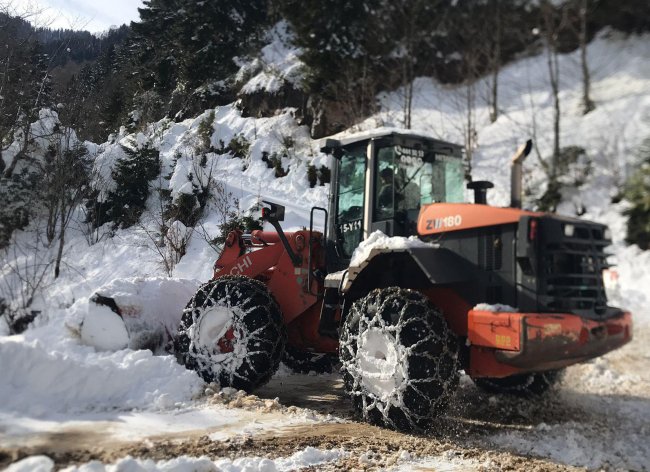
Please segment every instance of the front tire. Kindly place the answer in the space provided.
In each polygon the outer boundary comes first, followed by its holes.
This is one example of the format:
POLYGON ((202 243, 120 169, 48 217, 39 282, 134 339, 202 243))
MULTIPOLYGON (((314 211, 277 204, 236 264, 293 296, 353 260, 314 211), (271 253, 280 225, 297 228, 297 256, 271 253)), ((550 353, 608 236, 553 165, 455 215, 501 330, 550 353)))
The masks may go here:
POLYGON ((262 282, 242 276, 225 276, 202 285, 184 310, 174 348, 179 361, 188 368, 194 370, 207 382, 217 382, 222 387, 230 387, 250 392, 268 381, 277 370, 286 342, 286 330, 279 307, 262 282))
POLYGON ((370 423, 402 431, 423 431, 430 428, 435 418, 444 412, 457 387, 459 379, 457 338, 448 326, 444 317, 423 294, 411 290, 392 287, 373 291, 352 305, 345 321, 341 335, 340 348, 341 369, 347 393, 351 396, 356 411, 362 418, 370 423))
POLYGON ((555 387, 561 380, 564 373, 564 369, 514 375, 502 378, 477 378, 473 380, 477 387, 489 393, 498 394, 508 394, 523 397, 531 397, 543 395, 555 387))

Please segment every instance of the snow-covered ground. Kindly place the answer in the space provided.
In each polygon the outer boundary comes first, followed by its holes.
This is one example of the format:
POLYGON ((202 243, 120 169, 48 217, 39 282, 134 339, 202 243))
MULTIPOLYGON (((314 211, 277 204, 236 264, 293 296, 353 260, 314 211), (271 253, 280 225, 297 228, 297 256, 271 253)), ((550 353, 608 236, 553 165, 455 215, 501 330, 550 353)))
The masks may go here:
MULTIPOLYGON (((308 410, 268 405, 263 401, 220 401, 195 373, 185 370, 172 356, 135 349, 103 350, 87 345, 94 334, 82 333, 80 320, 101 310, 88 299, 97 291, 120 292, 135 313, 163 320, 160 330, 162 338, 199 282, 209 280, 216 253, 203 233, 214 237, 225 212, 214 206, 189 241, 186 254, 168 275, 146 230, 156 224, 159 201, 152 195, 141 226, 106 234, 108 227, 93 236, 100 241, 88 245, 88 229, 80 223, 71 229, 60 279, 46 281, 45 288, 33 306, 43 312, 22 336, 6 336, 0 325, 0 449, 51 444, 53 437, 85 438, 89 441, 142 442, 207 434, 217 441, 241 441, 283 428, 322 425, 343 420, 308 410)), ((612 250, 618 265, 620 288, 611 294, 613 303, 634 311, 635 340, 615 354, 569 369, 558 398, 548 405, 557 415, 514 401, 482 396, 466 381, 460 391, 460 433, 444 438, 458 448, 470 447, 522 456, 546 458, 554 464, 592 468, 650 470, 650 375, 647 368, 650 357, 650 253, 624 245, 624 203, 610 203, 636 164, 634 150, 650 133, 650 61, 648 36, 623 38, 618 33, 604 32, 588 47, 596 109, 584 117, 578 108, 581 97, 578 52, 561 57, 562 145, 582 146, 593 163, 583 185, 567 191, 560 211, 604 222, 612 227, 615 243, 612 250), (492 433, 463 435, 476 422, 488 424, 492 433), (495 421, 494 414, 502 414, 508 418, 495 421)), ((214 109, 212 146, 242 133, 251 143, 248 160, 209 153, 207 167, 223 186, 226 206, 245 211, 264 198, 287 206, 286 228, 307 226, 311 206, 327 206, 328 186, 309 188, 305 172, 308 163, 318 167, 328 162, 303 128, 296 125, 290 110, 270 118, 243 118, 233 106, 214 109), (288 176, 277 179, 261 159, 262 151, 280 154, 288 176)), ((489 124, 487 109, 477 102, 478 143, 473 164, 475 180, 488 179, 496 184, 489 194, 490 204, 505 205, 509 202, 508 156, 528 137, 535 137, 541 157, 550 154, 552 105, 544 56, 525 58, 503 69, 500 81, 500 118, 489 124)), ((172 174, 171 180, 157 182, 177 195, 191 188, 189 173, 200 179, 192 160, 199 124, 209 116, 209 112, 181 123, 159 122, 138 135, 121 135, 102 145, 87 144, 97 155, 97 169, 105 178, 104 192, 111 186, 110 169, 122 151, 117 143, 150 142, 160 150, 164 175, 172 174)), ((274 460, 249 457, 231 459, 179 457, 171 460, 114 459, 106 466, 93 462, 70 470, 228 470, 293 470, 304 467, 337 467, 358 452, 332 447, 313 448, 303 447, 274 460)), ((414 129, 462 143, 463 89, 443 86, 424 78, 417 80, 413 116, 414 129)), ((433 466, 437 470, 490 469, 489 461, 414 451, 397 456, 392 466, 406 471, 433 466)), ((360 129, 400 124, 400 91, 381 97, 383 111, 359 125, 360 129)), ((0 269, 2 283, 12 283, 11 267, 23 267, 45 255, 8 251, 0 269)), ((274 60, 282 70, 295 67, 295 51, 279 48, 265 51, 264 75, 272 72, 274 60)), ((543 193, 543 175, 534 154, 525 164, 526 184, 533 198, 543 193)), ((10 470, 53 470, 52 459, 35 456, 13 465, 10 470)), ((16 235, 15 249, 28 248, 35 235, 29 229, 16 235)), ((248 82, 252 90, 274 82, 269 75, 248 82)), ((289 401, 279 389, 280 402, 289 401)), ((364 464, 373 465, 371 454, 364 464)))

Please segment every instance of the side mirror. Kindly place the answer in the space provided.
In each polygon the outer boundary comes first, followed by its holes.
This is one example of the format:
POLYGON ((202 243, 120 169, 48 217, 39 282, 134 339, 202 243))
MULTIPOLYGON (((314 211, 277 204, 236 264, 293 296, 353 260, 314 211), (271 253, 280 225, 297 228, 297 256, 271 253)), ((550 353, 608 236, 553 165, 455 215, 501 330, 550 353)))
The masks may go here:
POLYGON ((262 201, 266 205, 262 207, 262 219, 268 221, 273 220, 278 221, 284 221, 285 211, 285 207, 281 205, 268 201, 262 201))

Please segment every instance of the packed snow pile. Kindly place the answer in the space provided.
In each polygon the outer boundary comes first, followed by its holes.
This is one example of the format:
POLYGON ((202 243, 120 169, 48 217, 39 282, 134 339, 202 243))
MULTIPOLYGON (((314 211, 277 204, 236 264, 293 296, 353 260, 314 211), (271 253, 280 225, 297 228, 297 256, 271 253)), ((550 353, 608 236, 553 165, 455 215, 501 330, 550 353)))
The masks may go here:
POLYGON ((371 234, 368 238, 361 242, 352 255, 350 266, 358 266, 367 261, 373 249, 381 249, 404 250, 411 248, 427 248, 438 247, 434 244, 421 241, 417 236, 403 237, 390 237, 378 230, 371 234))
MULTIPOLYGON (((286 472, 309 468, 334 462, 348 455, 343 449, 320 450, 309 446, 303 450, 295 453, 288 457, 273 460, 259 457, 244 457, 233 460, 227 459, 220 459, 213 461, 206 457, 196 458, 182 456, 172 460, 156 462, 152 460, 135 459, 130 457, 122 459, 111 465, 104 465, 98 462, 91 462, 77 467, 73 466, 63 469, 63 472, 107 472, 132 471, 163 472, 194 472, 198 471, 223 472, 286 472)), ((34 456, 18 462, 9 467, 6 472, 53 472, 56 464, 47 456, 34 456)))
POLYGON ((36 416, 113 409, 152 408, 156 409, 173 407, 177 402, 187 402, 200 393, 203 383, 196 374, 178 365, 175 358, 169 355, 154 356, 152 351, 163 352, 161 348, 177 328, 183 308, 198 286, 198 281, 157 278, 118 279, 98 289, 96 293, 113 299, 121 311, 119 315, 106 306, 96 304, 86 297, 79 300, 67 310, 50 310, 49 319, 38 328, 27 331, 23 336, 0 337, 0 369, 4 375, 0 389, 0 412, 22 413, 36 416), (126 346, 152 349, 130 350, 126 346), (117 351, 111 353, 102 350, 117 351))
POLYGON ((102 350, 139 349, 150 349, 155 353, 167 344, 178 329, 184 307, 199 287, 199 281, 158 277, 152 278, 117 279, 97 289, 91 297, 79 300, 69 309, 68 326, 80 332, 81 338, 84 343, 102 350))
POLYGON ((201 393, 203 383, 196 374, 178 365, 174 356, 154 356, 150 350, 122 350, 112 353, 96 352, 94 348, 80 345, 76 340, 59 338, 44 332, 45 327, 22 336, 0 338, 0 364, 3 380, 0 384, 0 414, 23 414, 35 417, 50 416, 59 413, 77 413, 115 409, 126 410, 135 408, 158 409, 169 409, 179 402, 186 402, 201 393))

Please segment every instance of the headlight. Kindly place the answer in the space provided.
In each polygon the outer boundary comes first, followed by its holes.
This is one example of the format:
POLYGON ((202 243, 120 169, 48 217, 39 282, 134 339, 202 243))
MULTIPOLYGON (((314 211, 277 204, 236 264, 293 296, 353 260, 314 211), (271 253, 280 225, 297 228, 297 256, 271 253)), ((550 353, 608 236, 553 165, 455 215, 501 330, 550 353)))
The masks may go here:
POLYGON ((571 224, 565 224, 564 227, 564 235, 567 237, 573 237, 575 232, 575 226, 571 224))

